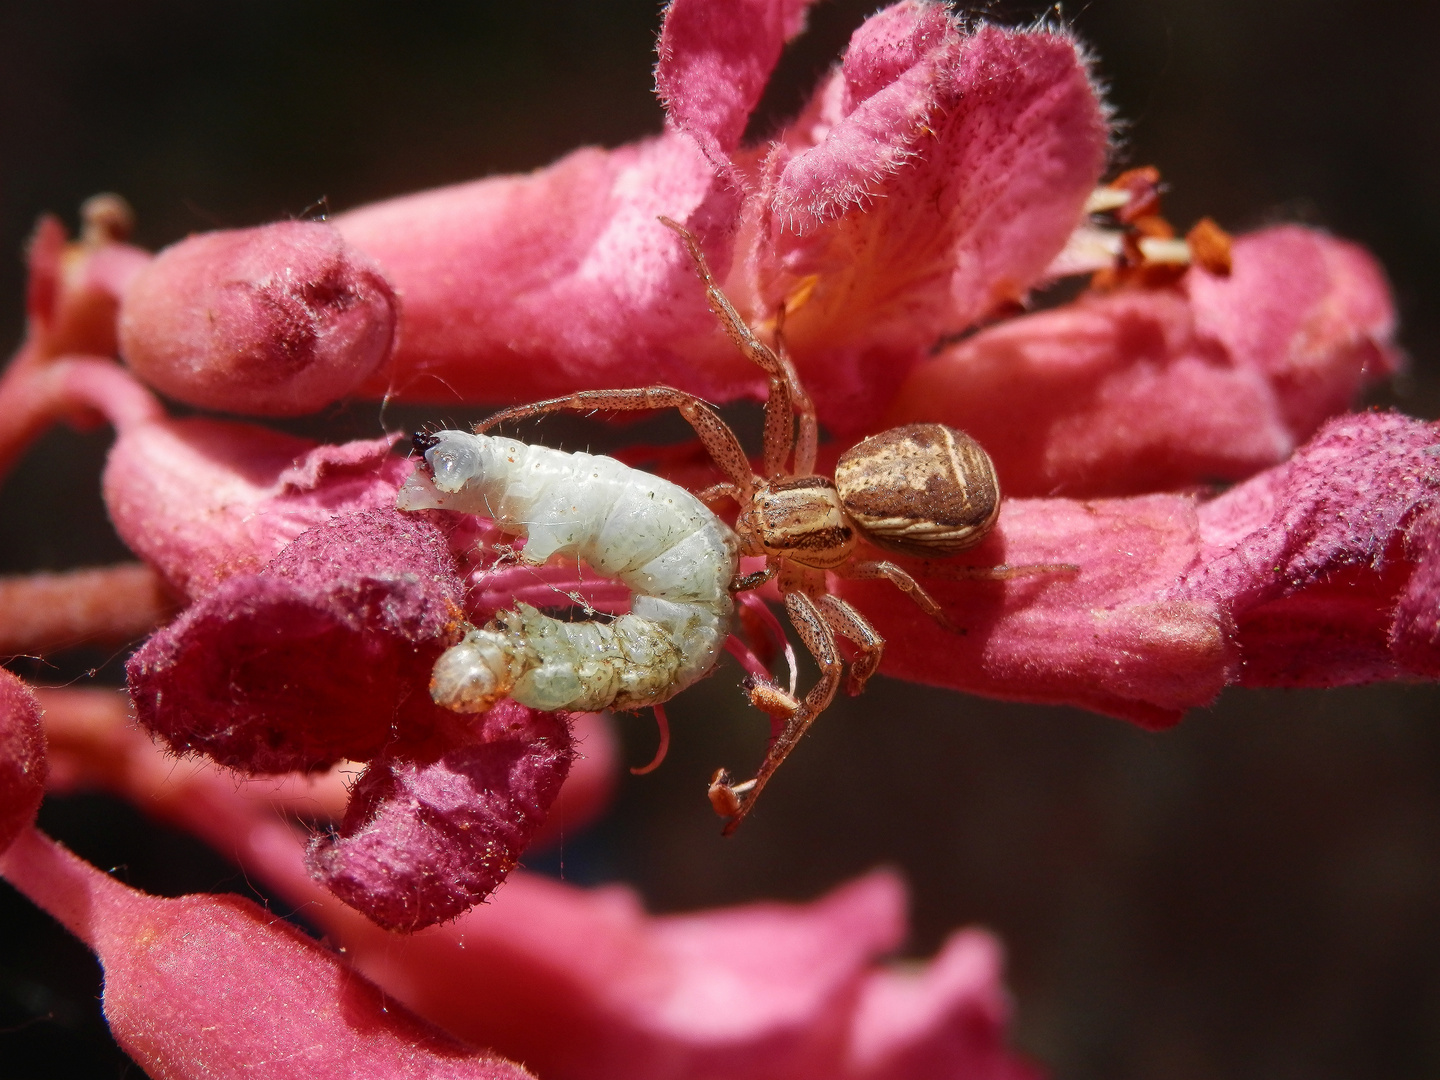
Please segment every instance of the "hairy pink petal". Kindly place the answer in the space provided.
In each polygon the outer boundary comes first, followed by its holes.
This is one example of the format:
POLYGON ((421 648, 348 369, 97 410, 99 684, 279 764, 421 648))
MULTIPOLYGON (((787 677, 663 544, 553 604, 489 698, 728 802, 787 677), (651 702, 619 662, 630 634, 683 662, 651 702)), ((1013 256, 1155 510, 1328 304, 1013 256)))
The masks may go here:
POLYGON ((234 574, 258 570, 296 536, 340 513, 393 504, 395 490, 412 469, 407 460, 390 455, 393 437, 326 446, 250 425, 205 419, 187 419, 148 424, 123 432, 110 453, 104 477, 105 502, 118 533, 130 548, 156 568, 176 590, 192 598, 203 594, 234 574))
POLYGON ((385 364, 396 329, 396 299, 390 285, 374 263, 348 246, 335 229, 323 223, 290 221, 248 229, 195 235, 161 252, 129 285, 120 314, 120 351, 132 368, 152 386, 187 404, 233 412, 268 415, 304 415, 345 396, 385 364))
POLYGON ((444 532, 424 518, 390 509, 344 513, 300 535, 259 573, 239 575, 218 586, 133 654, 126 668, 138 719, 177 752, 199 750, 223 764, 256 773, 323 768, 342 758, 365 761, 382 753, 433 754, 456 741, 463 718, 431 703, 427 689, 434 660, 456 637, 461 589, 444 532))
POLYGON ((47 760, 45 738, 41 722, 41 708, 31 691, 19 678, 0 668, 0 853, 8 848, 18 835, 33 824, 43 795, 47 771, 47 760))
POLYGON ((812 0, 669 0, 657 48, 656 91, 665 106, 669 124, 693 137, 714 165, 723 166, 741 138, 751 111, 757 103, 785 42, 803 29, 805 13, 812 0))
POLYGON ((1106 159, 1107 120, 1074 40, 1060 31, 1009 31, 987 25, 963 35, 940 7, 908 0, 878 15, 856 33, 842 69, 817 94, 816 103, 763 167, 775 187, 768 205, 753 204, 755 297, 748 301, 763 318, 783 301, 793 309, 786 324, 787 341, 828 423, 851 431, 876 419, 879 408, 937 337, 964 329, 989 311, 1022 298, 1072 233, 1106 159))
POLYGON ((1178 583, 1172 594, 1187 599, 1214 598, 1230 605, 1245 662, 1240 678, 1248 685, 1342 685, 1383 679, 1440 677, 1440 593, 1435 555, 1440 542, 1440 424, 1424 423, 1396 414, 1371 413, 1335 418, 1289 462, 1227 492, 1201 509, 1201 563, 1178 583))
POLYGON ((529 400, 578 389, 672 381, 704 395, 755 383, 754 374, 717 330, 688 257, 675 235, 655 220, 661 213, 705 232, 728 223, 734 196, 712 191, 714 171, 691 139, 673 132, 612 151, 582 149, 531 175, 490 179, 391 200, 342 214, 333 224, 354 245, 380 262, 404 299, 394 364, 365 384, 363 393, 437 402, 529 400))
POLYGON ((1385 284, 1367 255, 1321 233, 1286 226, 1239 238, 1234 247, 1234 272, 1228 281, 1193 269, 1178 288, 1132 289, 1084 296, 1074 304, 988 328, 913 371, 886 414, 891 424, 938 420, 967 431, 990 451, 1008 494, 1109 495, 1245 477, 1284 460, 1328 414, 1346 407, 1363 383, 1394 371, 1393 311, 1385 284))
POLYGON ((363 1077, 391 1080, 527 1080, 531 1073, 494 1055, 471 1050, 408 1012, 326 949, 250 901, 238 897, 194 895, 165 900, 128 888, 34 831, 27 831, 0 860, 0 873, 95 950, 105 970, 103 1008, 115 1040, 149 1075, 169 1080, 279 1080, 363 1077))
POLYGON ((566 777, 574 753, 565 721, 555 714, 540 714, 507 700, 494 706, 482 719, 477 742, 449 750, 434 762, 423 764, 384 760, 374 763, 356 785, 339 834, 322 835, 311 842, 306 861, 312 873, 336 895, 386 929, 410 932, 457 916, 489 895, 508 875, 546 817, 566 777))

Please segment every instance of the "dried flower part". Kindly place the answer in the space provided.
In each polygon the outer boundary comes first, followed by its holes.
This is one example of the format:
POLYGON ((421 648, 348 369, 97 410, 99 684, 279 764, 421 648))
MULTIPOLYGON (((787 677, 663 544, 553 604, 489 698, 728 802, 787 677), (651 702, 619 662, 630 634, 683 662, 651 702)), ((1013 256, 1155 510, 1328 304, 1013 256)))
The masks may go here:
POLYGON ((296 1076, 325 1080, 362 1076, 392 1080, 534 1080, 530 1072, 490 1053, 474 1051, 413 1015, 324 947, 250 901, 239 897, 194 895, 165 900, 130 889, 34 831, 27 831, 0 860, 0 874, 92 947, 104 967, 103 1011, 118 1044, 151 1076, 177 1080, 292 1080, 296 1076))
POLYGON ((39 360, 67 354, 113 356, 117 347, 116 321, 121 299, 129 285, 153 258, 148 252, 121 242, 127 237, 117 226, 129 207, 106 201, 118 198, 97 196, 81 208, 85 229, 79 242, 68 243, 63 225, 49 214, 39 220, 27 251, 29 277, 27 305, 30 354, 39 360))
POLYGON ((250 425, 205 419, 186 419, 144 424, 123 431, 111 451, 104 475, 105 502, 118 533, 130 548, 156 568, 177 591, 194 599, 235 574, 257 571, 301 533, 341 513, 393 504, 395 492, 412 466, 390 453, 393 437, 328 446, 250 425))
POLYGON ((461 718, 432 704, 426 689, 435 659, 458 635, 462 589, 443 531, 422 518, 389 509, 341 514, 299 536, 260 572, 234 576, 206 595, 130 657, 127 672, 138 719, 177 752, 199 751, 230 767, 261 773, 321 769, 343 758, 366 761, 383 753, 434 757, 459 739, 461 718))
POLYGON ((134 280, 125 294, 119 325, 121 355, 142 379, 186 404, 232 412, 268 415, 298 415, 311 412, 347 395, 382 367, 389 355, 395 332, 398 302, 383 274, 370 259, 349 247, 332 226, 311 222, 282 222, 251 229, 199 234, 162 251, 134 280))
POLYGON ((1383 274, 1363 250, 1311 230, 1283 226, 1236 239, 1231 274, 1223 278, 1193 267, 1177 289, 1123 289, 985 329, 917 369, 901 388, 886 417, 892 423, 935 420, 966 430, 990 452, 1008 495, 1114 495, 1243 477, 1284 460, 1327 416, 1345 408, 1363 385, 1395 371, 1400 357, 1392 341, 1395 317, 1383 274))
POLYGON ((41 709, 30 690, 19 678, 0 668, 0 853, 7 849, 20 833, 32 826, 42 798, 47 771, 46 745, 41 720, 41 709))
POLYGON ((542 824, 567 775, 574 753, 565 720, 556 714, 541 714, 504 700, 482 718, 475 742, 449 750, 427 764, 382 759, 372 764, 357 783, 339 832, 313 839, 305 860, 313 875, 340 898, 384 928, 408 933, 455 917, 487 897, 512 870, 542 824))

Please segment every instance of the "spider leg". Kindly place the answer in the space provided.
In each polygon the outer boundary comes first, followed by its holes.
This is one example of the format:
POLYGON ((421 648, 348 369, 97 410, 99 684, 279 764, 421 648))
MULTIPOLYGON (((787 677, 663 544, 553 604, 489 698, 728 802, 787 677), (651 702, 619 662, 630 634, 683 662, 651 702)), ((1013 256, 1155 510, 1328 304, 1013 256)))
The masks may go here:
MULTIPOLYGON (((812 722, 833 700, 842 679, 843 666, 832 629, 817 602, 804 592, 791 592, 784 597, 786 610, 792 624, 821 669, 821 678, 800 703, 800 708, 786 721, 778 734, 772 739, 764 760, 753 781, 733 787, 726 782, 724 786, 738 795, 743 788, 743 797, 722 831, 726 835, 732 834, 752 808, 770 778, 798 743, 812 722)), ((712 792, 712 801, 718 807, 723 805, 712 792)))
POLYGON ((748 502, 754 493, 754 476, 744 452, 733 432, 705 401, 691 394, 664 385, 630 389, 586 391, 502 410, 476 426, 474 430, 478 435, 502 423, 559 411, 639 411, 676 408, 694 430, 713 459, 737 490, 741 504, 748 502))
POLYGON ((884 579, 889 581, 908 595, 926 613, 948 628, 950 624, 938 602, 906 571, 894 563, 887 561, 858 561, 841 567, 836 573, 848 578, 865 580, 884 579))
POLYGON ((806 476, 813 474, 818 442, 818 423, 813 401, 800 382, 796 371, 784 345, 784 329, 788 308, 783 303, 777 311, 775 330, 775 352, 786 373, 786 378, 798 419, 798 429, 794 450, 794 463, 795 475, 806 476))
POLYGON ((816 603, 832 630, 853 643, 861 654, 851 663, 846 689, 851 696, 859 695, 870 677, 879 666, 885 649, 885 640, 863 615, 842 598, 829 594, 824 594, 816 598, 816 603))
POLYGON ((800 415, 801 446, 810 446, 808 463, 802 466, 801 456, 797 453, 794 475, 810 475, 814 464, 815 416, 813 405, 800 383, 793 365, 788 358, 773 351, 757 337, 721 290, 707 264, 697 237, 682 225, 662 215, 659 220, 678 235, 684 243, 706 287, 709 305, 728 335, 745 356, 762 369, 769 378, 769 388, 765 409, 763 459, 765 475, 772 479, 786 474, 786 461, 794 445, 795 415, 800 415))
POLYGON ((952 580, 978 580, 989 581, 1010 580, 1015 578, 1053 574, 1073 575, 1080 573, 1081 567, 1075 564, 1063 563, 1028 564, 1015 565, 1003 564, 988 567, 960 566, 938 561, 926 561, 915 564, 916 571, 925 577, 952 580))
POLYGON ((712 485, 696 493, 696 497, 703 503, 711 507, 727 498, 739 503, 740 495, 734 483, 724 482, 712 485))

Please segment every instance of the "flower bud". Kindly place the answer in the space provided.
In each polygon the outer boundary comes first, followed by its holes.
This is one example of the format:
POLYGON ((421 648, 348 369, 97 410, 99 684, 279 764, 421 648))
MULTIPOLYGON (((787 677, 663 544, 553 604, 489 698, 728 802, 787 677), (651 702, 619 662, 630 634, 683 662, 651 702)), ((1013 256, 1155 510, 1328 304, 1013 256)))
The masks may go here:
POLYGON ((41 725, 41 710, 33 695, 21 680, 7 671, 0 670, 0 853, 9 847, 19 833, 33 823, 42 798, 47 768, 46 744, 41 725))
POLYGON ((395 332, 398 305, 392 288, 374 263, 347 244, 330 225, 311 222, 281 222, 255 228, 194 235, 164 250, 137 276, 125 294, 120 313, 120 351, 139 376, 168 395, 193 406, 258 415, 298 415, 312 412, 348 394, 388 360, 395 332))

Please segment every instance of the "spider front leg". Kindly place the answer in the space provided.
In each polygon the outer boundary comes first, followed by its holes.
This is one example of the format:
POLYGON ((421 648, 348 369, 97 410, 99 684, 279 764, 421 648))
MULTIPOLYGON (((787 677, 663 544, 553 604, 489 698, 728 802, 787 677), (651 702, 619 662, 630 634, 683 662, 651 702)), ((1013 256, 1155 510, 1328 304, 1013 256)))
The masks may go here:
MULTIPOLYGON (((718 491, 720 495, 732 494, 743 505, 753 497, 755 480, 747 458, 734 433, 706 402, 692 394, 666 386, 652 386, 640 388, 581 392, 502 410, 474 427, 475 434, 481 434, 502 423, 560 411, 646 411, 675 407, 694 430, 716 464, 729 479, 731 489, 718 491)), ((707 494, 724 487, 716 484, 707 494)))
POLYGON ((714 776, 710 792, 711 801, 719 813, 729 819, 722 833, 730 836, 753 807, 762 790, 820 713, 831 704, 842 680, 843 664, 836 642, 837 634, 855 643, 861 654, 852 665, 848 691, 858 694, 881 660, 885 641, 864 618, 842 599, 824 593, 814 598, 803 592, 790 592, 783 598, 789 619, 821 670, 821 677, 774 736, 754 780, 733 786, 723 769, 714 776))
POLYGON ((784 318, 783 306, 777 320, 777 353, 760 341, 720 288, 709 267, 696 236, 673 219, 661 216, 659 221, 677 234, 685 245, 706 288, 709 305, 728 335, 745 356, 762 369, 770 379, 765 408, 763 450, 763 467, 767 479, 785 475, 785 463, 793 448, 795 452, 794 475, 808 475, 813 471, 817 433, 815 409, 780 341, 784 318), (793 441, 797 415, 799 419, 799 443, 793 441))

